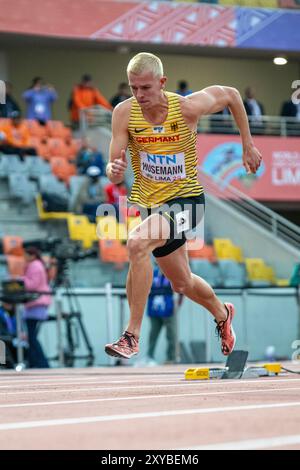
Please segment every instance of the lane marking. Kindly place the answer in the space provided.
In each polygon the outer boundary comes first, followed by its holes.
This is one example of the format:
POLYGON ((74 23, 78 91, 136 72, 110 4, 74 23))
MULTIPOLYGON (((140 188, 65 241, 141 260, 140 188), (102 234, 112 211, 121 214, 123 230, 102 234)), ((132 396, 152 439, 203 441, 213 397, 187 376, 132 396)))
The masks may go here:
POLYGON ((140 396, 120 397, 106 398, 84 399, 72 400, 58 401, 22 403, 4 404, 0 405, 0 409, 14 408, 29 407, 44 406, 57 405, 67 405, 87 403, 107 402, 114 401, 124 401, 142 399, 151 399, 174 398, 181 398, 201 396, 212 396, 236 394, 259 393, 279 392, 283 391, 287 391, 300 390, 300 387, 290 387, 288 388, 266 389, 236 390, 234 391, 205 392, 197 393, 170 394, 168 395, 148 395, 140 396))
POLYGON ((214 414, 226 412, 237 412, 272 409, 276 409, 294 407, 300 407, 300 402, 289 402, 285 403, 262 404, 241 406, 233 406, 214 408, 209 408, 191 409, 162 411, 158 412, 136 413, 121 415, 98 416, 48 420, 7 423, 0 424, 0 431, 4 431, 20 429, 29 429, 33 428, 79 424, 105 422, 122 421, 139 419, 156 418, 202 414, 214 414))
MULTIPOLYGON (((88 380, 77 381, 57 382, 50 382, 44 383, 39 381, 38 383, 28 384, 26 380, 25 384, 20 385, 20 387, 24 387, 29 388, 35 386, 49 386, 72 385, 78 384, 83 385, 87 383, 103 385, 104 384, 123 384, 136 382, 133 380, 108 380, 102 381, 95 379, 90 379, 88 380)), ((0 393, 2 389, 7 389, 18 388, 19 382, 17 383, 13 383, 9 385, 0 385, 0 393)), ((155 380, 155 383, 178 383, 178 380, 169 380, 155 380)), ((141 382, 141 379, 135 381, 137 382, 141 382)))
MULTIPOLYGON (((153 388, 153 387, 157 388, 182 387, 191 387, 195 388, 196 386, 205 387, 205 385, 212 386, 231 385, 252 384, 259 383, 260 385, 263 383, 275 383, 296 382, 300 382, 300 379, 279 379, 269 380, 267 379, 266 381, 262 380, 242 381, 243 380, 228 381, 226 380, 222 381, 218 381, 210 383, 199 383, 183 381, 183 383, 179 384, 176 383, 168 385, 162 384, 157 385, 155 383, 147 385, 142 385, 124 386, 118 387, 118 390, 128 390, 132 389, 139 390, 153 388)), ((68 392, 70 393, 96 391, 106 391, 116 390, 116 387, 92 387, 90 388, 64 389, 62 390, 57 389, 53 390, 45 389, 39 390, 8 392, 1 390, 0 395, 10 395, 46 393, 64 393, 68 392)))
POLYGON ((199 446, 185 447, 181 447, 175 450, 254 450, 278 447, 291 445, 300 444, 300 435, 289 435, 287 436, 281 436, 269 438, 256 439, 221 443, 204 445, 199 446))

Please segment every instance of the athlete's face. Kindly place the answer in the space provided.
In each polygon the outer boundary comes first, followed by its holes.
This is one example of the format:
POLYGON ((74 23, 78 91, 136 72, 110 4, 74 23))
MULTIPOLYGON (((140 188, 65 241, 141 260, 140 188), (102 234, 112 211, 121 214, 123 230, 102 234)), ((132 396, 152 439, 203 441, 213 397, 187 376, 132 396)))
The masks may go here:
POLYGON ((154 105, 158 103, 162 96, 162 92, 166 81, 166 77, 160 77, 154 76, 152 72, 146 72, 138 75, 130 72, 128 75, 129 83, 132 93, 138 102, 141 107, 145 109, 150 108, 154 105))

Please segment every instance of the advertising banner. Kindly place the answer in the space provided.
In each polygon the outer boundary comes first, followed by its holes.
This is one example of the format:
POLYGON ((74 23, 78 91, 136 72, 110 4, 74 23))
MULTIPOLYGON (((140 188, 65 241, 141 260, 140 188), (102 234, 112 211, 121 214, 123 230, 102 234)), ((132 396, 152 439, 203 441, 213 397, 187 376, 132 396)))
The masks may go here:
POLYGON ((197 145, 199 168, 199 178, 201 182, 201 171, 218 183, 220 194, 227 198, 226 188, 230 185, 256 200, 281 201, 300 201, 300 138, 293 138, 258 136, 254 138, 255 144, 262 154, 263 158, 262 164, 257 173, 248 175, 242 163, 242 146, 240 136, 231 135, 215 135, 199 134, 197 145))

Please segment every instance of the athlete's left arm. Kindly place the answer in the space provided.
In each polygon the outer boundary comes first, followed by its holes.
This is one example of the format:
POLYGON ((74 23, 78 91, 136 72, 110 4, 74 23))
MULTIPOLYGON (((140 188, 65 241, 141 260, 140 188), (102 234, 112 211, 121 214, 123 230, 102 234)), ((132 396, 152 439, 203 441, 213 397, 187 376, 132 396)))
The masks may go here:
POLYGON ((262 159, 261 155, 257 148, 254 145, 249 126, 248 119, 241 96, 238 90, 234 88, 225 86, 210 86, 198 92, 196 92, 186 97, 187 105, 196 119, 199 120, 201 116, 215 113, 222 110, 226 107, 229 108, 235 120, 240 132, 243 146, 243 163, 248 173, 255 173, 259 167, 262 159))

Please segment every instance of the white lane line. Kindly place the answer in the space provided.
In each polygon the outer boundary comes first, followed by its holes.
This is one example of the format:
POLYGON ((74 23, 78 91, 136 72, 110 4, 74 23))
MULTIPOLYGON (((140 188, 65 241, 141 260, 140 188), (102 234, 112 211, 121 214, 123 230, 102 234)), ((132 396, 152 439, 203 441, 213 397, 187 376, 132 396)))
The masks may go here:
POLYGON ((228 442, 190 447, 181 447, 175 450, 254 450, 271 448, 285 446, 300 444, 300 435, 289 435, 287 436, 282 436, 267 438, 248 440, 228 442))
POLYGON ((261 404, 242 406, 235 406, 193 409, 174 410, 142 413, 136 413, 121 415, 98 416, 61 419, 18 422, 0 424, 0 431, 4 431, 20 429, 26 429, 42 427, 58 426, 80 424, 104 422, 121 421, 152 418, 158 418, 176 416, 217 413, 230 412, 237 412, 250 411, 296 407, 300 407, 300 402, 289 402, 285 403, 261 404))
POLYGON ((17 375, 10 377, 1 377, 1 370, 0 372, 0 383, 7 383, 9 382, 14 383, 18 382, 19 383, 24 382, 37 381, 66 380, 72 380, 95 379, 103 379, 112 380, 116 379, 121 376, 123 380, 124 379, 133 380, 150 379, 155 378, 166 379, 170 379, 183 376, 183 371, 176 374, 137 374, 116 374, 112 374, 98 373, 83 375, 75 375, 53 376, 42 377, 32 376, 34 377, 23 375, 24 376, 17 375))
POLYGON ((132 380, 151 379, 155 378, 162 379, 166 379, 179 378, 183 376, 183 371, 179 371, 178 373, 174 374, 163 373, 157 374, 142 374, 128 374, 130 373, 120 374, 97 373, 82 375, 77 374, 63 375, 57 375, 40 376, 17 375, 9 377, 2 377, 0 372, 0 383, 19 383, 24 382, 37 381, 66 380, 73 380, 96 379, 102 379, 113 380, 117 377, 121 376, 125 379, 132 380))
MULTIPOLYGON (((131 384, 135 382, 141 382, 141 379, 134 381, 136 380, 101 380, 103 381, 92 379, 87 380, 77 381, 74 382, 72 381, 62 382, 56 382, 44 383, 40 382, 32 384, 22 384, 19 388, 19 383, 13 383, 9 385, 0 385, 0 392, 5 391, 4 389, 23 388, 30 388, 34 387, 43 386, 55 387, 63 385, 83 385, 91 383, 92 384, 97 384, 101 385, 106 384, 124 384, 129 383, 131 384)), ((155 383, 178 383, 178 378, 177 380, 155 380, 155 383)))
POLYGON ((138 396, 122 397, 102 398, 88 399, 70 400, 60 401, 19 403, 9 404, 0 405, 0 409, 30 407, 58 405, 67 405, 89 403, 107 402, 116 401, 122 401, 148 399, 182 398, 191 397, 206 396, 204 397, 212 396, 237 394, 260 393, 278 392, 285 391, 289 391, 300 390, 300 387, 293 387, 285 388, 264 389, 239 390, 231 391, 208 392, 194 393, 173 394, 163 395, 148 395, 138 396))
MULTIPOLYGON (((137 390, 147 389, 155 387, 155 388, 182 387, 197 387, 195 386, 205 387, 205 385, 211 386, 230 385, 234 385, 253 384, 258 383, 261 385, 263 384, 293 382, 300 382, 300 379, 283 379, 275 378, 277 379, 255 380, 251 380, 247 381, 241 380, 229 381, 225 380, 213 382, 201 381, 186 381, 182 380, 182 383, 178 384, 156 384, 154 381, 153 384, 145 385, 138 385, 122 386, 117 388, 117 390, 128 390, 132 389, 137 390)), ((96 391, 106 391, 116 390, 116 387, 91 387, 89 388, 63 389, 56 389, 52 390, 48 389, 36 390, 28 390, 12 392, 8 392, 3 390, 0 391, 0 397, 3 395, 7 396, 10 395, 48 393, 70 393, 96 391)))

